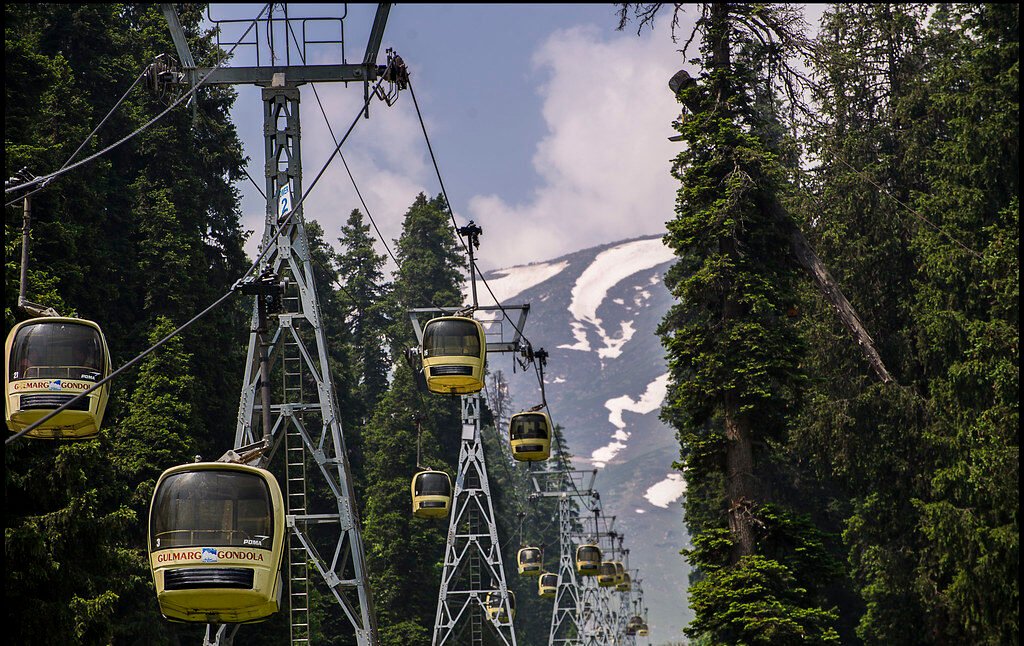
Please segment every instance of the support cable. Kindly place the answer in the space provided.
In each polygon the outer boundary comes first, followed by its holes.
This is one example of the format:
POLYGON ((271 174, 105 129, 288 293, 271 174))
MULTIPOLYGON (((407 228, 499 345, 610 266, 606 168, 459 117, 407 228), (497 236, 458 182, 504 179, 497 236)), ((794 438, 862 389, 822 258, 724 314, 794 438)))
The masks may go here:
MULTIPOLYGON (((454 217, 453 206, 448 197, 434 151, 430 142, 422 115, 416 99, 411 79, 408 84, 417 115, 438 180, 444 198, 454 227, 461 243, 469 256, 470 252, 469 247, 459 231, 460 227, 454 217)), ((471 260, 473 267, 470 267, 470 271, 476 270, 492 298, 502 313, 504 317, 529 346, 529 340, 501 304, 475 262, 471 260)))
MULTIPOLYGON (((108 112, 99 123, 58 170, 58 172, 64 170, 120 106, 130 93, 148 73, 153 64, 151 63, 145 67, 142 72, 116 103, 108 112)), ((5 207, 11 206, 43 190, 48 185, 49 179, 33 190, 6 203, 5 207)))
MULTIPOLYGON (((385 238, 378 227, 368 207, 356 182, 349 166, 343 155, 340 155, 342 163, 349 177, 358 198, 366 214, 383 245, 388 254, 395 263, 396 268, 399 264, 397 259, 387 243, 385 238)), ((311 87, 323 117, 333 140, 337 143, 337 139, 332 128, 324 107, 319 96, 315 83, 311 83, 311 87)), ((290 23, 288 23, 288 28, 294 42, 298 45, 297 37, 290 23)), ((299 57, 305 65, 305 57, 300 50, 299 57)))
POLYGON ((268 2, 239 39, 231 47, 225 56, 219 59, 209 72, 184 94, 172 103, 164 110, 146 123, 131 133, 96 153, 73 164, 60 169, 44 176, 38 176, 24 183, 5 189, 5 194, 23 188, 40 184, 44 185, 60 175, 75 169, 103 155, 139 134, 147 129, 184 101, 193 95, 211 75, 215 73, 231 56, 234 51, 241 43, 262 16, 272 4, 268 2))
MULTIPOLYGON (((243 286, 246 279, 260 264, 272 247, 268 245, 250 266, 225 294, 184 324, 101 380, 88 389, 78 394, 51 412, 5 440, 5 446, 22 437, 113 379, 134 365, 220 305, 243 286)), ((323 174, 360 119, 370 97, 367 97, 356 118, 310 186, 295 204, 287 216, 279 225, 272 236, 276 237, 289 225, 317 181, 323 174)), ((382 78, 377 85, 381 85, 382 78)))

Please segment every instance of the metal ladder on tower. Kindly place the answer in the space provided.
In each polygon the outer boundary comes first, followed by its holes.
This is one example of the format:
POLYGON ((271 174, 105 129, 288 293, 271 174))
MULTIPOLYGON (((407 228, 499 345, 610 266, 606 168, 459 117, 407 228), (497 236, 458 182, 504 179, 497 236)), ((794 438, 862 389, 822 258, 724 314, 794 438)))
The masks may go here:
MULTIPOLYGON (((469 607, 470 617, 470 645, 475 646, 483 646, 483 613, 480 604, 474 604, 469 607)), ((480 554, 472 550, 468 555, 468 575, 471 589, 482 590, 482 568, 480 558, 480 554)), ((476 509, 469 508, 467 513, 471 533, 479 533, 479 519, 476 509)), ((478 486, 477 483, 471 486, 478 486)))
MULTIPOLYGON (((290 620, 290 642, 292 646, 308 646, 310 639, 309 612, 310 608, 308 559, 306 549, 294 534, 289 534, 288 541, 289 602, 290 620)), ((306 497, 306 452, 301 434, 296 426, 290 425, 285 436, 287 514, 304 516, 308 513, 306 497)), ((285 406, 296 405, 301 410, 291 412, 302 418, 301 408, 303 401, 303 384, 302 357, 297 343, 286 337, 283 346, 282 362, 283 366, 282 383, 285 406)), ((285 297, 287 311, 296 311, 298 307, 298 296, 285 297)))
MULTIPOLYGON (((238 44, 255 48, 256 66, 197 67, 173 2, 161 5, 189 85, 238 85, 259 85, 263 104, 264 172, 267 209, 258 270, 262 276, 290 279, 296 290, 285 314, 271 318, 268 345, 258 325, 259 308, 255 302, 233 446, 240 447, 267 440, 271 446, 258 466, 269 467, 278 449, 285 448, 286 518, 289 540, 289 591, 292 615, 292 643, 309 644, 310 573, 326 586, 327 612, 349 622, 358 646, 378 646, 379 640, 354 490, 320 310, 302 204, 306 195, 302 185, 301 150, 300 87, 311 82, 362 83, 367 102, 374 95, 369 84, 378 80, 387 68, 375 64, 392 4, 379 2, 362 62, 349 63, 344 60, 344 16, 275 17, 271 11, 266 29, 292 32, 292 21, 325 20, 338 27, 338 36, 318 32, 316 40, 296 39, 296 48, 284 47, 285 66, 260 64, 260 38, 238 44), (329 47, 329 64, 307 65, 290 59, 291 53, 312 44, 329 47), (310 486, 325 493, 324 509, 314 509, 306 490, 306 477, 318 479, 310 486), (265 387, 259 374, 273 370, 275 388, 265 387), (307 401, 297 390, 305 381, 307 401), (305 335, 299 336, 294 325, 303 324, 305 335)), ((238 625, 229 630, 222 625, 207 627, 207 642, 230 646, 238 625)), ((254 30, 263 18, 263 12, 252 21, 208 19, 219 29, 222 23, 247 23, 254 30)))

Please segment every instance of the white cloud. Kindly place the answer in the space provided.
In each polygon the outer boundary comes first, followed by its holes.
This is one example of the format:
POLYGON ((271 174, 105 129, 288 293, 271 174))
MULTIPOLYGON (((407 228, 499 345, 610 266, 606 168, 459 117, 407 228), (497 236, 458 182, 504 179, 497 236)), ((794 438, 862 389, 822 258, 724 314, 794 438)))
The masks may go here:
POLYGON ((488 260, 498 266, 545 259, 604 242, 664 231, 664 223, 673 217, 676 183, 669 174, 669 164, 679 145, 666 141, 679 108, 667 87, 667 80, 679 67, 679 55, 665 32, 645 32, 641 37, 625 32, 607 36, 594 27, 575 27, 553 33, 534 56, 535 67, 551 75, 540 91, 543 98, 542 114, 549 133, 538 143, 532 163, 544 181, 531 195, 515 201, 494 195, 477 195, 469 201, 469 216, 479 222, 487 222, 490 232, 503 241, 501 248, 488 249, 488 260))
MULTIPOLYGON (((608 241, 661 232, 673 214, 676 185, 668 168, 680 145, 666 141, 680 108, 667 88, 667 80, 679 67, 680 57, 665 28, 636 35, 634 31, 610 32, 590 26, 554 31, 533 55, 533 69, 542 103, 541 113, 524 113, 524 120, 543 120, 547 134, 534 144, 533 168, 542 177, 536 189, 522 196, 487 194, 473 186, 460 186, 456 195, 470 196, 464 212, 455 212, 460 224, 472 219, 485 226, 489 243, 481 267, 505 267, 544 260, 608 241)), ((417 194, 437 195, 437 182, 411 98, 406 94, 392 107, 373 101, 370 119, 360 119, 342 150, 361 192, 388 245, 400 235, 403 216, 417 194)), ((339 230, 353 208, 363 209, 343 165, 335 158, 304 204, 306 220, 316 220, 325 228, 327 242, 335 246, 339 230)), ((335 146, 310 85, 301 87, 303 181, 307 191, 335 146)), ((242 88, 233 113, 250 159, 250 173, 263 189, 262 105, 256 88, 242 88)), ((316 87, 334 132, 339 139, 349 129, 363 101, 362 92, 327 82, 316 87)), ((247 182, 238 185, 247 194, 243 203, 243 228, 254 230, 245 250, 254 258, 264 229, 265 205, 247 182)), ((427 131, 435 138, 444 138, 445 114, 432 115, 424 112, 427 131)), ((422 105, 443 88, 424 87, 419 98, 422 105)), ((410 72, 416 78, 420 71, 413 61, 410 72)), ((386 255, 383 244, 377 240, 378 252, 386 255)))

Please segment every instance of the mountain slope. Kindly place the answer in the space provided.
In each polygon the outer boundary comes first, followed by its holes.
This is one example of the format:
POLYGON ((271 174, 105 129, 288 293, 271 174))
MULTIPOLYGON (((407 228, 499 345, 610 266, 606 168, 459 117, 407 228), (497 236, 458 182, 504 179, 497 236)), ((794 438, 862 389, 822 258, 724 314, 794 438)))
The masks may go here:
MULTIPOLYGON (((524 332, 536 350, 542 347, 549 352, 545 390, 553 421, 563 426, 577 469, 599 468, 595 486, 600 492, 605 514, 616 516, 615 529, 625 533, 631 567, 640 567, 653 644, 678 638, 691 613, 686 606, 686 566, 678 551, 688 543, 680 505, 683 488, 681 475, 671 467, 679 452, 674 431, 657 418, 667 385, 667 370, 656 328, 672 303, 661 279, 674 258, 658 237, 646 237, 586 249, 543 263, 496 270, 484 274, 491 291, 504 304, 530 303, 531 308, 524 332)), ((516 410, 541 402, 535 373, 511 373, 507 360, 497 359, 489 369, 506 372, 516 410)), ((487 289, 478 284, 481 305, 493 304, 487 289)))

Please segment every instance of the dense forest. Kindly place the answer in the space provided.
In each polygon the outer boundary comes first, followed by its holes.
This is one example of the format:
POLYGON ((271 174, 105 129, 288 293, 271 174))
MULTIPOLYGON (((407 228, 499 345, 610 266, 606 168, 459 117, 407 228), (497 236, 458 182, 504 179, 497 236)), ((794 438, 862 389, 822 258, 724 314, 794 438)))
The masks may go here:
MULTIPOLYGON (((684 554, 695 568, 688 599, 697 616, 685 631, 695 644, 1013 644, 1019 641, 1018 380, 1019 5, 840 4, 826 11, 815 42, 805 40, 799 11, 787 5, 711 4, 673 8, 698 13, 695 33, 673 34, 692 45, 697 74, 676 84, 682 115, 675 125, 685 145, 672 168, 681 185, 665 240, 680 257, 665 279, 678 301, 660 326, 673 380, 661 415, 678 430, 688 492, 684 509, 694 546, 684 554), (803 232, 873 338, 875 356, 839 322, 835 296, 809 275, 798 231, 803 232)), ((620 28, 633 21, 642 28, 656 17, 659 5, 622 5, 620 28)))
MULTIPOLYGON (((621 4, 621 28, 672 20, 672 11, 696 13, 694 34, 676 32, 691 79, 678 84, 680 153, 668 169, 681 184, 664 239, 679 257, 665 280, 677 301, 659 330, 672 376, 661 416, 678 431, 692 549, 681 552, 693 568, 687 599, 697 616, 682 636, 692 644, 1015 644, 1019 642, 1018 4, 839 4, 827 9, 815 39, 808 41, 796 6, 753 4, 662 5, 621 4), (808 269, 805 248, 812 248, 869 333, 874 359, 837 316, 834 297, 808 269)), ((88 442, 15 441, 5 451, 5 594, 12 643, 125 644, 201 643, 203 628, 161 619, 147 561, 145 520, 156 479, 164 469, 232 448, 252 304, 236 295, 115 381, 102 433, 88 442)), ((339 231, 306 222, 381 636, 387 646, 429 643, 445 542, 444 523, 409 515, 409 478, 419 463, 453 473, 458 451, 458 400, 422 395, 402 352, 416 341, 405 313, 410 307, 460 305, 466 265, 444 197, 420 194, 404 213, 393 275, 387 276, 364 213, 355 209, 339 231)), ((126 143, 33 193, 29 299, 102 324, 118 367, 226 293, 247 268, 237 188, 249 163, 228 114, 236 95, 228 88, 203 87, 190 108, 179 107, 126 143)), ((37 175, 62 167, 155 56, 175 50, 158 4, 6 4, 5 14, 5 176, 37 175)), ((499 373, 490 375, 483 433, 506 565, 522 541, 557 549, 555 505, 534 500, 525 470, 509 459, 501 425, 511 409, 499 373)), ((167 97, 139 85, 74 158, 89 156, 142 126, 168 106, 167 97)), ((17 311, 22 213, 21 195, 8 194, 5 212, 5 329, 25 317, 17 311)), ((314 599, 313 643, 354 644, 350 628, 321 590, 314 599)), ((202 5, 180 5, 179 14, 198 64, 215 60, 215 41, 201 29, 202 5)), ((241 630, 247 645, 288 643, 286 612, 241 630)), ((544 615, 531 580, 511 577, 521 613, 544 615)), ((516 625, 519 644, 546 644, 547 625, 516 625)), ((563 439, 558 460, 572 460, 563 439)))

